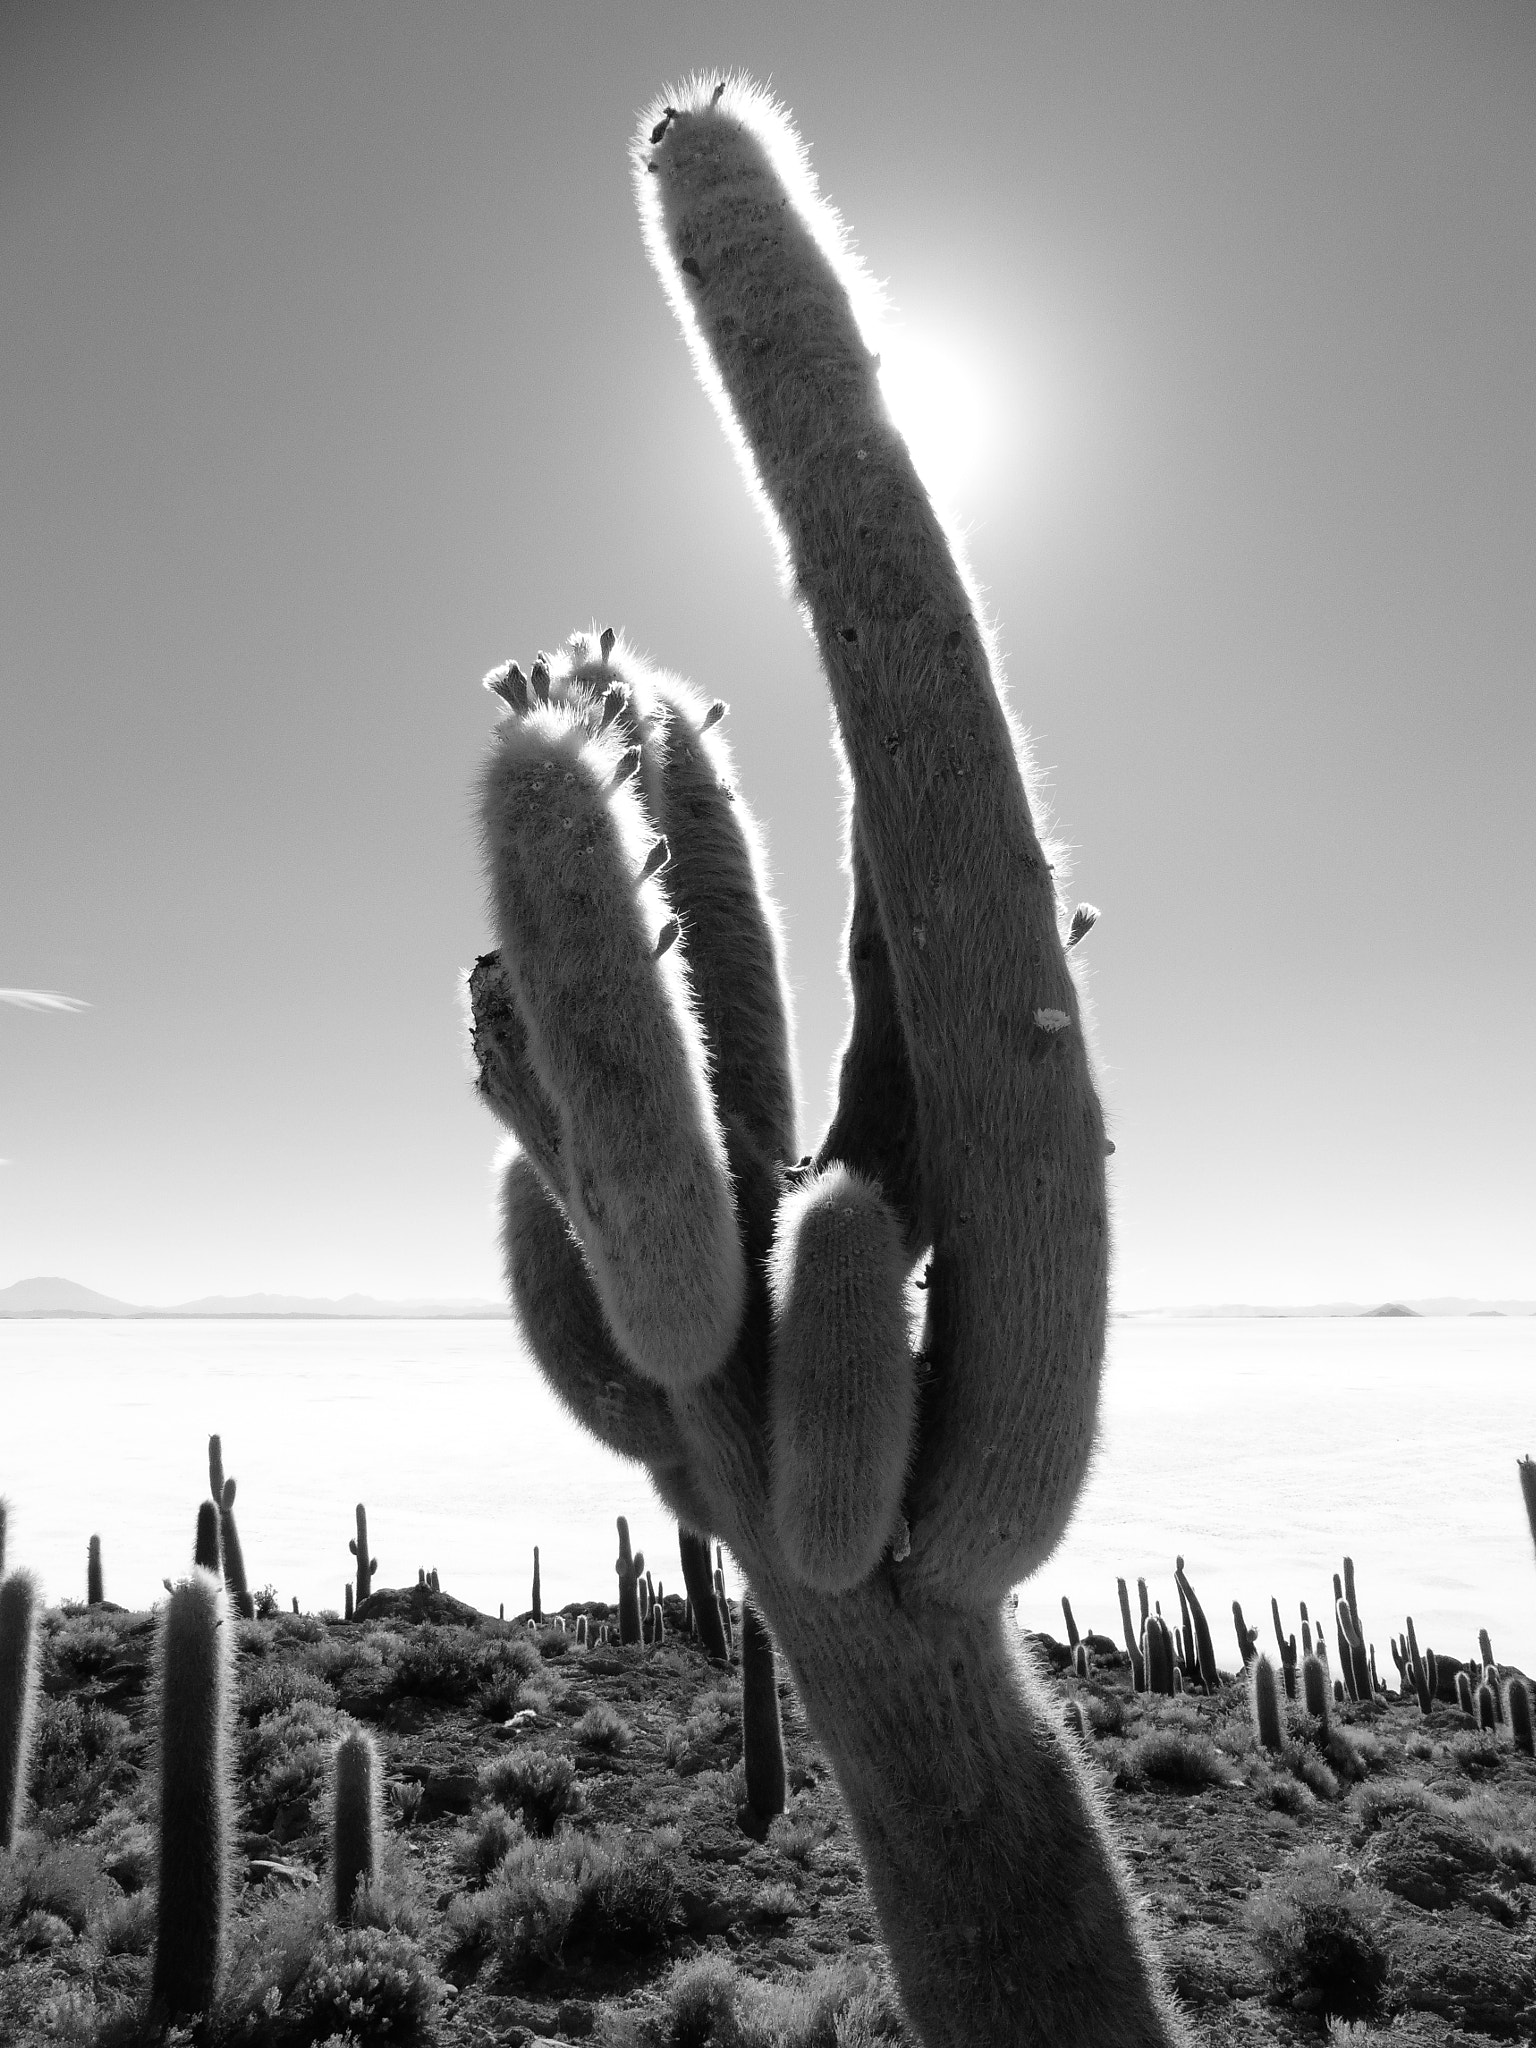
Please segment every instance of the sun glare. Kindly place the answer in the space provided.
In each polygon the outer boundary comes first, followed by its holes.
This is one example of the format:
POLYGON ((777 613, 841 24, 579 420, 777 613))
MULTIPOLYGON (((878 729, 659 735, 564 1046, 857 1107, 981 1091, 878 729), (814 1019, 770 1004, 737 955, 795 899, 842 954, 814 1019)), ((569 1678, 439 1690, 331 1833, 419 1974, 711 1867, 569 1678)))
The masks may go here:
POLYGON ((966 512, 966 496, 993 480, 1011 458, 1011 407, 1000 380, 977 351, 955 337, 903 324, 887 327, 879 337, 881 388, 931 496, 947 511, 966 512))

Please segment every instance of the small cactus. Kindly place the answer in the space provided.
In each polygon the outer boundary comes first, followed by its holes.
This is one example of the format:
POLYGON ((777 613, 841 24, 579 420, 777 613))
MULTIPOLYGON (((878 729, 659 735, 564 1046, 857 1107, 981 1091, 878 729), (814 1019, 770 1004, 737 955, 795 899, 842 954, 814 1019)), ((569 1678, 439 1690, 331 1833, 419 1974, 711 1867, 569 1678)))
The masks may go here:
MULTIPOLYGON (((367 1517, 365 1505, 359 1501, 355 1508, 357 1536, 349 1541, 349 1551, 357 1559, 356 1582, 356 1603, 359 1607, 369 1597, 373 1575, 377 1568, 377 1559, 371 1556, 369 1549, 367 1517)), ((425 1570, 419 1572, 419 1583, 425 1584, 425 1570)))
POLYGON ((619 1515, 617 1522, 619 1553, 615 1566, 619 1584, 619 1627, 621 1645, 641 1642, 640 1611, 637 1585, 644 1566, 644 1552, 631 1553, 630 1535, 627 1518, 619 1515))
POLYGON ((40 1596, 37 1578, 29 1571, 17 1571, 0 1582, 0 1852, 13 1849, 25 1802, 38 1671, 36 1641, 40 1596))
POLYGON ((589 1624, 587 1615, 583 1614, 577 1617, 575 1639, 577 1647, 584 1648, 588 1646, 589 1634, 589 1624))
POLYGON ((1481 1731, 1490 1733, 1495 1731, 1497 1725, 1493 1691, 1487 1682, 1479 1683, 1476 1695, 1476 1706, 1478 1725, 1481 1731))
POLYGON ((1465 1670, 1459 1670, 1456 1675, 1457 1699, 1460 1710, 1471 1716, 1474 1706, 1469 1676, 1465 1670))
POLYGON ((1259 1741, 1266 1750, 1279 1755, 1283 1747, 1283 1729, 1275 1667, 1266 1654, 1257 1653, 1249 1667, 1255 1723, 1259 1741))
POLYGON ((769 1822, 784 1811, 786 1792, 785 1762, 772 1639, 751 1601, 742 1601, 742 1693, 744 1760, 747 1801, 760 1822, 769 1822))
POLYGON ((344 1585, 344 1620, 348 1622, 352 1621, 354 1617, 354 1590, 350 1580, 344 1585))
POLYGON ((87 1605, 101 1605, 104 1600, 104 1593, 101 1551, 101 1540, 99 1534, 92 1534, 88 1542, 87 1585, 87 1605))
POLYGON ((1073 1657, 1075 1675, 1081 1680, 1086 1682, 1090 1676, 1089 1655, 1086 1643, 1079 1640, 1074 1648, 1073 1657))
POLYGON ((540 1559, 539 1545, 535 1545, 533 1552, 533 1570, 531 1614, 535 1623, 541 1624, 544 1619, 541 1600, 540 1559))
POLYGON ((158 1639, 159 1751, 159 1889, 151 2004, 171 2017, 208 2011, 221 1971, 228 1907, 228 1858, 231 1830, 228 1737, 230 1638, 223 1593, 216 1574, 194 1566, 191 1578, 175 1587, 161 1615, 158 1639))
POLYGON ((381 1773, 376 1744, 366 1731, 354 1728, 343 1734, 336 1746, 333 1769, 331 1884, 333 1917, 341 1926, 350 1922, 359 1884, 371 1884, 378 1876, 380 1823, 379 1816, 381 1773))
POLYGON ((1529 1757, 1536 1756, 1536 1741, 1533 1737, 1532 1701, 1529 1688, 1520 1677, 1510 1679, 1507 1696, 1508 1719, 1515 1748, 1529 1757))

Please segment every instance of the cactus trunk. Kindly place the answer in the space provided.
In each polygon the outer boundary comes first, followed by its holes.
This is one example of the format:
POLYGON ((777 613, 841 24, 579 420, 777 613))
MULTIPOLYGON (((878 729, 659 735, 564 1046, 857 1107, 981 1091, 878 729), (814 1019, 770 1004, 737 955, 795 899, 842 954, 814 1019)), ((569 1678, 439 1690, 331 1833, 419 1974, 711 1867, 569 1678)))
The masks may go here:
POLYGON ((87 1605, 101 1605, 105 1599, 104 1590, 100 1534, 92 1534, 88 1542, 87 1590, 87 1605))
POLYGON ((38 1672, 36 1636, 40 1603, 38 1582, 32 1573, 19 1570, 0 1582, 0 1851, 13 1849, 25 1804, 38 1672))
POLYGON ((159 1637, 159 1885, 151 2003, 170 2017, 207 2012, 213 1999, 221 1970, 228 1905, 228 1859, 231 1833, 228 1740, 230 1631, 220 1584, 214 1573, 195 1568, 191 1578, 174 1589, 161 1615, 159 1637))
POLYGON ((336 1922, 345 1925, 351 1919, 359 1883, 372 1883, 378 1876, 380 1823, 379 1812, 381 1773, 376 1745, 367 1731, 352 1729, 339 1739, 334 1756, 331 1877, 332 1911, 336 1922))
POLYGON ((790 1620, 776 1630, 809 1722, 830 1757, 850 1815, 905 2006, 926 2048, 1017 2048, 1048 2041, 1139 2048, 1184 2038, 1137 1929, 1126 1880, 1085 1767, 1058 1732, 1050 1698, 1003 1613, 982 1616, 892 1597, 889 1582, 879 1576, 835 1605, 835 1626, 805 1625, 791 1603, 775 1603, 790 1620))

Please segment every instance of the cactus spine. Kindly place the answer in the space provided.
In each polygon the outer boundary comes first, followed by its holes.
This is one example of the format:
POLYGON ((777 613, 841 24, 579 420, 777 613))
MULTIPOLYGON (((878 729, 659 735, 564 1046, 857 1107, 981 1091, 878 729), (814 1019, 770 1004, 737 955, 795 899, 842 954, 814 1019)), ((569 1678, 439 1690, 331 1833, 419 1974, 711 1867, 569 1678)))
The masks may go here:
POLYGON ((760 1822, 767 1823, 785 1810, 786 1776, 780 1712, 772 1640, 752 1602, 742 1600, 742 1695, 744 1758, 747 1801, 760 1822))
POLYGON ((175 1587, 161 1614, 158 1639, 159 1713, 159 1889, 151 2004, 172 2017, 205 2012, 213 1999, 220 1974, 228 1906, 228 1857, 231 1833, 228 1739, 230 1637, 223 1594, 215 1574, 195 1566, 191 1578, 175 1587))
POLYGON ((1283 1747, 1283 1729, 1275 1667, 1264 1653, 1257 1653, 1249 1666, 1254 1718, 1259 1741, 1266 1750, 1278 1755, 1283 1747))
POLYGON ((350 1729, 339 1739, 334 1753, 331 1861, 332 1913, 337 1923, 345 1925, 351 1919, 359 1884, 372 1884, 378 1876, 380 1823, 379 1814, 381 1775, 377 1750, 372 1737, 362 1729, 350 1729))
POLYGON ((619 1553, 615 1566, 619 1584, 619 1639, 622 1645, 641 1642, 641 1621, 638 1592, 638 1584, 644 1565, 643 1552, 631 1554, 629 1526, 625 1517, 619 1515, 617 1522, 619 1553))
POLYGON ((17 1571, 0 1581, 0 1851, 13 1849, 25 1806, 38 1672, 36 1641, 40 1600, 38 1581, 30 1571, 17 1571))
MULTIPOLYGON (((371 1556, 369 1550, 367 1517, 365 1505, 359 1501, 355 1508, 357 1536, 349 1541, 349 1551, 357 1559, 356 1580, 356 1603, 359 1607, 369 1597, 373 1575, 377 1568, 377 1559, 371 1556)), ((419 1583, 425 1584, 425 1573, 423 1569, 419 1573, 419 1583)))
POLYGON ((101 1605, 104 1600, 104 1592, 101 1550, 101 1540, 99 1534, 91 1534, 88 1543, 87 1579, 87 1605, 101 1605))

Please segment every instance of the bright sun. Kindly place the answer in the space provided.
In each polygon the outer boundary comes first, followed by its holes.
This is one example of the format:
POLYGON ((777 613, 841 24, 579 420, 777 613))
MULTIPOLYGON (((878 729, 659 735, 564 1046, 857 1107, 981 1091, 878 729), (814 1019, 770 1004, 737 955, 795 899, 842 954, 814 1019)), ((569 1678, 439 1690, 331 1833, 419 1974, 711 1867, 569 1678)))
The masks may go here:
POLYGON ((932 497, 944 511, 964 512, 966 491, 975 489, 1009 459, 1009 406, 994 374, 977 353, 953 336, 893 323, 879 334, 880 382, 888 405, 932 497))

